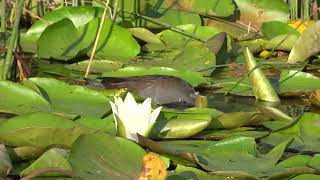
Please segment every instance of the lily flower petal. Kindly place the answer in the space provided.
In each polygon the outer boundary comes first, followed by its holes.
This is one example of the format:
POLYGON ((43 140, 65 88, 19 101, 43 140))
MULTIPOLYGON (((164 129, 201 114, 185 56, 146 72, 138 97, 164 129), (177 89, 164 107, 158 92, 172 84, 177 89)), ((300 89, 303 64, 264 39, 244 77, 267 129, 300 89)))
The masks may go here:
POLYGON ((131 93, 128 92, 124 100, 124 101, 119 97, 114 97, 114 102, 110 102, 113 113, 114 118, 116 122, 118 135, 122 136, 131 140, 138 141, 137 134, 138 133, 145 136, 148 136, 151 130, 154 125, 162 107, 159 107, 152 111, 151 103, 151 99, 147 98, 143 103, 137 103, 131 93))

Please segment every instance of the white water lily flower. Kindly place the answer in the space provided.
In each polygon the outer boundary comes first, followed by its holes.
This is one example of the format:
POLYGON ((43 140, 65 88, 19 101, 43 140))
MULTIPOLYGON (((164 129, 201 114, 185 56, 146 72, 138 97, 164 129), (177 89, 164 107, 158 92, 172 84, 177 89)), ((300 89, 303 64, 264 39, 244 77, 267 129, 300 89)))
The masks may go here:
POLYGON ((144 136, 148 136, 160 112, 162 107, 159 107, 152 111, 151 104, 151 98, 147 98, 142 104, 136 102, 132 94, 128 92, 124 100, 124 101, 119 97, 115 97, 114 102, 110 102, 112 109, 114 118, 116 123, 117 131, 118 135, 137 142, 138 140, 137 133, 144 136))

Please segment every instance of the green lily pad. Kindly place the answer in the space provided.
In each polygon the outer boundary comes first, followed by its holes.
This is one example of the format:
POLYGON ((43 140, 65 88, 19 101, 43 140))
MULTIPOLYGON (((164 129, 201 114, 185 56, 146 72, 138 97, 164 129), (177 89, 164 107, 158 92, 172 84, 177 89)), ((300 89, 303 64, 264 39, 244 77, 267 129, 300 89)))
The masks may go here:
MULTIPOLYGON (((171 30, 165 30, 157 34, 157 35, 163 42, 166 46, 166 49, 178 48, 186 46, 190 41, 195 41, 195 40, 180 33, 175 32, 171 30)), ((205 26, 197 26, 193 24, 184 24, 186 25, 181 25, 176 27, 186 32, 193 34, 194 36, 203 40, 207 40, 209 39, 220 32, 222 32, 221 31, 213 27, 205 26)))
POLYGON ((302 72, 294 70, 283 70, 280 77, 280 83, 281 81, 280 88, 281 92, 284 93, 290 91, 305 91, 305 92, 314 90, 319 89, 320 89, 320 78, 311 74, 311 73, 302 72))
POLYGON ((156 10, 160 13, 164 11, 169 8, 175 10, 179 12, 180 11, 184 12, 185 11, 190 11, 196 14, 202 14, 221 17, 226 17, 232 15, 235 9, 235 7, 232 1, 230 0, 218 1, 220 0, 200 0, 194 1, 190 0, 186 0, 175 2, 171 2, 169 1, 165 3, 162 3, 158 10, 156 9, 159 4, 159 2, 155 0, 150 0, 152 1, 148 1, 148 4, 152 6, 153 4, 154 8, 146 9, 149 10, 156 10))
POLYGON ((192 85, 192 86, 197 87, 195 86, 210 84, 209 80, 203 77, 199 73, 186 70, 178 70, 168 67, 152 67, 148 68, 142 67, 125 67, 112 72, 106 72, 102 74, 102 77, 121 77, 134 76, 155 75, 164 75, 175 76, 180 78, 186 81, 192 85))
POLYGON ((20 84, 9 81, 0 81, 0 95, 1 99, 0 104, 0 111, 9 113, 18 114, 18 115, 28 113, 40 111, 49 111, 51 108, 49 102, 44 98, 36 92, 29 88, 20 84))
POLYGON ((147 43, 162 44, 162 41, 153 33, 147 29, 145 28, 131 28, 127 29, 131 32, 131 34, 137 38, 141 39, 142 40, 147 43))
POLYGON ((270 40, 271 39, 277 36, 282 35, 288 35, 288 34, 297 36, 298 38, 300 35, 300 33, 296 30, 290 26, 286 23, 278 21, 270 21, 268 22, 264 22, 261 27, 261 30, 263 34, 266 38, 270 40))
POLYGON ((68 119, 63 118, 60 116, 41 112, 37 112, 39 113, 34 113, 25 115, 21 115, 0 123, 0 141, 6 145, 15 146, 29 146, 42 147, 44 148, 50 145, 63 145, 67 147, 71 147, 72 143, 81 135, 90 133, 94 132, 92 130, 82 127, 76 123, 68 119))
POLYGON ((266 154, 259 154, 256 149, 255 141, 251 138, 241 137, 226 139, 208 147, 206 151, 197 152, 196 156, 198 160, 199 165, 205 169, 212 172, 217 171, 239 171, 246 172, 254 176, 258 176, 262 177, 267 175, 269 171, 273 169, 281 157, 289 141, 283 142, 278 145, 273 149, 266 154))
POLYGON ((257 112, 229 112, 231 113, 226 113, 222 115, 216 119, 213 120, 210 125, 210 129, 231 129, 238 128, 245 125, 249 125, 254 119, 253 119, 257 112))
POLYGON ((156 131, 151 133, 156 134, 154 138, 168 139, 187 138, 192 136, 200 132, 206 128, 210 124, 211 120, 211 119, 207 120, 197 119, 170 119, 172 120, 162 121, 157 121, 155 125, 154 126, 155 129, 159 129, 156 131))
POLYGON ((37 42, 40 37, 42 33, 48 26, 57 22, 65 18, 66 18, 70 19, 75 27, 77 28, 84 25, 88 23, 92 20, 97 17, 101 17, 103 12, 102 8, 86 6, 73 7, 69 6, 70 7, 64 7, 46 14, 44 17, 41 18, 45 21, 36 21, 28 31, 24 34, 22 34, 21 39, 22 49, 23 47, 24 51, 31 52, 36 52, 37 48, 37 46, 36 48, 37 42))
POLYGON ((78 44, 72 43, 76 41, 77 41, 78 37, 77 34, 77 30, 70 19, 65 18, 53 24, 48 26, 43 32, 37 43, 38 43, 38 50, 37 50, 39 58, 52 58, 66 60, 74 58, 78 53, 79 51, 80 50, 74 47, 78 44), (59 36, 56 35, 59 34, 59 36))
POLYGON ((280 0, 275 0, 271 1, 267 0, 235 0, 235 1, 239 8, 240 14, 240 21, 245 24, 249 25, 250 22, 251 27, 259 28, 264 22, 273 21, 278 21, 286 23, 289 19, 289 6, 284 1, 280 0))
POLYGON ((207 173, 206 172, 193 167, 188 167, 178 164, 175 170, 174 171, 173 175, 172 175, 166 178, 169 180, 174 180, 179 176, 184 180, 189 179, 193 179, 210 180, 227 180, 227 177, 217 176, 211 175, 207 173))
MULTIPOLYGON (((103 25, 97 46, 96 52, 95 54, 95 58, 100 59, 129 59, 134 57, 138 54, 140 53, 140 46, 137 41, 133 38, 131 34, 128 30, 117 25, 109 19, 106 19, 103 25)), ((96 20, 97 21, 93 21, 90 23, 95 23, 97 26, 100 22, 96 20)), ((88 56, 91 54, 92 49, 91 49, 87 52, 88 56)))
POLYGON ((305 155, 295 155, 291 157, 288 157, 290 158, 284 160, 277 164, 278 167, 292 168, 295 167, 303 167, 308 165, 308 164, 312 158, 311 156, 305 155))
POLYGON ((304 174, 297 176, 290 179, 291 180, 307 180, 305 179, 312 180, 319 180, 320 178, 320 176, 319 175, 311 174, 304 174))
MULTIPOLYGON (((76 57, 78 55, 91 54, 93 43, 96 37, 96 33, 99 27, 100 19, 96 18, 83 26, 77 28, 70 19, 65 18, 47 27, 42 33, 38 41, 38 54, 40 58, 53 58, 66 61, 76 57), (56 34, 61 34, 61 36, 56 37, 56 34)), ((104 22, 98 43, 95 55, 96 58, 107 59, 105 58, 126 59, 131 58, 137 55, 140 51, 140 46, 131 35, 129 31, 115 24, 108 17, 104 22)))
POLYGON ((110 115, 103 119, 96 118, 92 117, 82 117, 76 120, 75 121, 75 122, 80 124, 85 127, 102 131, 103 132, 108 133, 112 135, 116 135, 117 127, 116 129, 116 124, 113 117, 113 114, 110 114, 110 115))
POLYGON ((25 81, 30 81, 34 84, 41 90, 41 94, 50 104, 52 108, 55 112, 60 112, 68 114, 72 114, 88 116, 96 117, 101 118, 103 115, 111 110, 110 104, 109 103, 110 99, 105 96, 97 91, 91 89, 76 85, 70 85, 64 82, 58 80, 47 78, 31 78, 25 81))
POLYGON ((203 139, 209 139, 218 140, 230 137, 248 137, 258 139, 263 137, 269 134, 269 132, 265 131, 257 131, 249 129, 250 130, 246 130, 246 128, 236 128, 238 129, 222 130, 207 130, 203 131, 195 136, 196 138, 203 139))
MULTIPOLYGON (((23 176, 27 175, 33 172, 34 171, 44 168, 55 167, 60 168, 64 170, 72 170, 67 158, 69 156, 69 152, 67 150, 63 149, 56 148, 52 148, 46 152, 35 161, 28 167, 21 172, 20 175, 23 176)), ((46 174, 41 175, 43 176, 63 176, 63 174, 55 173, 48 173, 46 174)))
MULTIPOLYGON (((100 73, 107 72, 119 69, 124 65, 121 62, 105 60, 93 60, 91 66, 90 73, 100 73)), ((85 60, 77 63, 66 65, 65 66, 66 68, 71 70, 85 72, 88 66, 89 62, 89 60, 85 60)))
POLYGON ((320 37, 319 33, 320 29, 320 23, 319 21, 314 24, 310 25, 310 27, 305 30, 301 35, 294 45, 294 46, 288 57, 288 62, 291 63, 303 62, 313 55, 314 55, 320 51, 320 47, 319 40, 318 40, 320 37))
POLYGON ((32 160, 36 159, 42 155, 45 151, 45 148, 42 148, 30 146, 21 146, 19 147, 8 147, 7 149, 10 156, 10 158, 14 163, 19 162, 30 160, 32 160))
POLYGON ((305 112, 297 122, 291 126, 287 127, 288 128, 283 128, 270 134, 270 135, 261 139, 261 142, 274 146, 280 143, 289 139, 294 139, 292 143, 288 146, 288 148, 303 152, 305 151, 310 152, 319 152, 320 146, 320 142, 318 138, 319 126, 318 124, 320 123, 319 118, 320 120, 320 115, 318 114, 313 113, 309 112, 305 112))
POLYGON ((104 180, 107 179, 119 180, 130 179, 137 179, 141 172, 143 165, 143 158, 145 151, 140 147, 134 143, 128 140, 118 137, 112 136, 105 134, 101 133, 97 133, 91 135, 81 136, 74 144, 72 148, 69 160, 72 166, 73 171, 80 176, 86 179, 104 180))
POLYGON ((160 51, 155 53, 147 54, 151 56, 146 58, 148 59, 141 58, 134 62, 130 62, 130 66, 135 66, 156 67, 170 67, 179 70, 184 70, 195 71, 202 74, 204 76, 210 76, 213 71, 214 71, 216 63, 216 58, 214 53, 203 44, 199 42, 194 41, 190 41, 184 45, 186 46, 177 49, 173 49, 166 51, 160 51))

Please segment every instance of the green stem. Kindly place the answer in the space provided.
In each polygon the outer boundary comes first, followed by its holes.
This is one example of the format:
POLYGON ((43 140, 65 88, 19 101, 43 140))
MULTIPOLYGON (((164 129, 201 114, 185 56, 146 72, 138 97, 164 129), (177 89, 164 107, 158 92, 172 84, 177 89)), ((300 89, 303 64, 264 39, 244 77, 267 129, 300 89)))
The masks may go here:
POLYGON ((295 20, 298 19, 298 7, 299 3, 298 0, 291 0, 289 1, 290 5, 290 10, 291 20, 295 20))
POLYGON ((13 28, 9 42, 8 49, 3 66, 3 70, 2 74, 1 79, 5 79, 3 78, 9 79, 10 74, 10 70, 12 66, 13 62, 13 50, 15 49, 18 37, 19 31, 20 16, 21 16, 23 9, 24 4, 24 0, 16 0, 15 12, 13 28))
POLYGON ((302 17, 304 21, 310 20, 310 7, 311 3, 310 0, 303 0, 302 11, 302 17))
POLYGON ((78 0, 72 0, 72 6, 77 7, 78 5, 78 0))
POLYGON ((1 19, 1 23, 0 32, 6 32, 6 0, 1 0, 1 6, 0 13, 1 11, 0 15, 1 19))
POLYGON ((43 17, 44 15, 44 9, 43 0, 39 0, 37 1, 38 15, 39 17, 43 17))

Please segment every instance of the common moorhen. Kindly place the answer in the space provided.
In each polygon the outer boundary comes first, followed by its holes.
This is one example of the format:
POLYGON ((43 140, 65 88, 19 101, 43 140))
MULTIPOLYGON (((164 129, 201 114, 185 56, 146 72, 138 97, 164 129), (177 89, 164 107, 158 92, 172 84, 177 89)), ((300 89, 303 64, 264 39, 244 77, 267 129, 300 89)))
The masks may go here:
POLYGON ((116 89, 125 88, 143 98, 147 98, 149 97, 152 99, 153 103, 161 105, 185 107, 194 105, 195 99, 197 94, 193 87, 187 82, 177 77, 164 75, 147 75, 143 76, 119 77, 104 77, 101 82, 105 89, 116 89))

